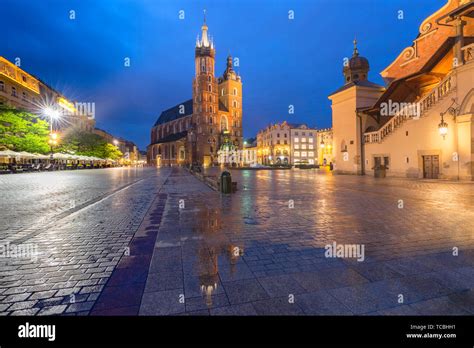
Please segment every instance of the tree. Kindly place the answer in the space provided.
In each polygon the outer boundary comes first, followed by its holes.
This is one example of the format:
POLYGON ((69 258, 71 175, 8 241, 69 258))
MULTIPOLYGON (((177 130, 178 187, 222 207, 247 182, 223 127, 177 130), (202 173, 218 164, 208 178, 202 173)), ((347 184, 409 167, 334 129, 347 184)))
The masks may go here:
POLYGON ((76 128, 70 128, 64 135, 60 147, 62 152, 68 152, 80 155, 91 156, 102 158, 118 159, 124 154, 115 146, 107 142, 104 138, 97 134, 89 132, 76 128))
POLYGON ((48 143, 49 137, 49 126, 48 122, 29 112, 7 108, 0 108, 0 148, 6 148, 15 151, 24 151, 34 153, 48 153, 50 148, 48 143))

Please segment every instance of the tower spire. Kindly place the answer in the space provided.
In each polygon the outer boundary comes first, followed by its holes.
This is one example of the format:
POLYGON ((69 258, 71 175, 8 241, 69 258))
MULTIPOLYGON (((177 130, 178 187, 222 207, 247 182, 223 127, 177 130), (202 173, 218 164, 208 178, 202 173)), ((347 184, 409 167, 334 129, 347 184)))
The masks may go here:
POLYGON ((354 44, 353 57, 357 57, 359 54, 357 46, 357 40, 358 39, 354 38, 353 43, 354 44))
POLYGON ((201 28, 202 31, 201 40, 199 47, 208 47, 213 46, 208 36, 208 28, 206 22, 206 11, 204 8, 204 20, 203 24, 201 28))

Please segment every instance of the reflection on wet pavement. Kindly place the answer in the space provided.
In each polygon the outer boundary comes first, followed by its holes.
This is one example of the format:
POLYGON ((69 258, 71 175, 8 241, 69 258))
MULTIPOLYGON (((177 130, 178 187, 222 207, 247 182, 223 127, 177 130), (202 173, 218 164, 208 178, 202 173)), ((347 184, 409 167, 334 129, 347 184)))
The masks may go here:
POLYGON ((450 313, 474 313, 474 304, 458 300, 460 289, 472 294, 474 283, 474 237, 470 223, 473 219, 474 185, 451 184, 393 179, 383 181, 368 177, 322 175, 309 171, 232 171, 233 180, 238 182, 239 191, 232 195, 222 195, 213 191, 182 169, 174 169, 164 189, 168 199, 158 235, 147 284, 141 306, 140 314, 245 315, 268 314, 284 315, 313 314, 385 314, 391 311, 419 314, 429 311, 444 315, 440 308, 450 307, 450 313), (326 258, 324 246, 334 242, 341 244, 364 244, 366 253, 364 263, 352 259, 326 258), (463 253, 454 259, 450 254, 454 245, 461 248, 463 253), (405 304, 398 303, 395 294, 405 292, 405 304), (404 200, 404 210, 396 207, 399 200, 404 200), (451 277, 457 280, 457 287, 453 287, 451 277), (289 294, 296 300, 292 303, 288 301, 289 294), (180 199, 186 207, 179 209, 180 199))

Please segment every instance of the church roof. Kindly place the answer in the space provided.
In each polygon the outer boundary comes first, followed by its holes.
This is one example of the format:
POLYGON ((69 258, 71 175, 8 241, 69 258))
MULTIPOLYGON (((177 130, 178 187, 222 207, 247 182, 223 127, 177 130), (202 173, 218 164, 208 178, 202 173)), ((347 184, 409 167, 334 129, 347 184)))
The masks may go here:
POLYGON ((367 80, 357 80, 346 84, 332 93, 331 92, 330 96, 338 93, 350 88, 354 86, 359 86, 364 87, 375 88, 379 89, 380 88, 384 88, 384 87, 375 83, 371 82, 367 80))
POLYGON ((173 142, 183 138, 187 136, 187 131, 184 131, 172 134, 171 134, 149 145, 153 145, 163 143, 173 142))
POLYGON ((186 116, 193 114, 193 101, 194 100, 190 99, 186 101, 178 104, 169 109, 166 110, 161 113, 154 125, 154 127, 168 122, 173 121, 186 116), (182 105, 184 108, 184 113, 180 113, 181 107, 182 105))

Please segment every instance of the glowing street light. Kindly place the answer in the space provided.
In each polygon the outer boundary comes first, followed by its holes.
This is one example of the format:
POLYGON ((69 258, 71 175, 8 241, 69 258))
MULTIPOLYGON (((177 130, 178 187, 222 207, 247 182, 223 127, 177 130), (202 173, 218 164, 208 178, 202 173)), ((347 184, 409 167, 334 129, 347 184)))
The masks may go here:
POLYGON ((440 134, 443 138, 444 139, 448 132, 448 125, 444 120, 444 115, 445 114, 441 113, 441 121, 438 126, 439 132, 440 134))
POLYGON ((43 113, 50 118, 50 131, 52 134, 53 130, 53 120, 58 119, 59 119, 60 115, 60 112, 52 107, 46 107, 45 109, 44 107, 43 113))
POLYGON ((113 139, 113 144, 116 146, 118 146, 119 142, 117 139, 113 139))
POLYGON ((51 132, 50 134, 50 138, 48 142, 49 142, 50 146, 50 159, 53 160, 54 154, 53 150, 53 146, 55 146, 57 145, 59 140, 58 138, 58 134, 56 133, 51 132))

